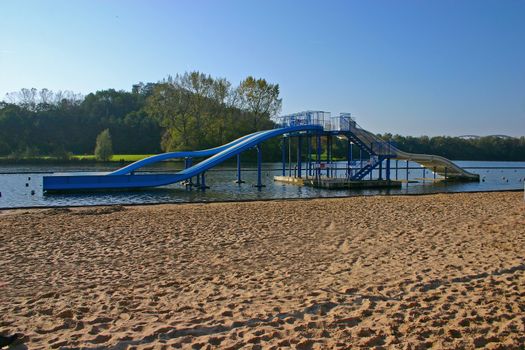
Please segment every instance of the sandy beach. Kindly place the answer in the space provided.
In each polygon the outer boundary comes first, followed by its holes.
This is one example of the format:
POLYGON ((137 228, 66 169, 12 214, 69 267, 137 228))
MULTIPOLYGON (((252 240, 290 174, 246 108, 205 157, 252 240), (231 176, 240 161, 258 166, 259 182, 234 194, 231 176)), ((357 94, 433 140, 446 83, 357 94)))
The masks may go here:
POLYGON ((419 196, 389 196, 262 202, 20 210, 0 211, 0 332, 25 334, 24 343, 28 349, 169 349, 173 348, 270 349, 336 349, 359 348, 412 349, 523 349, 525 342, 525 205, 522 192, 451 194, 419 196))

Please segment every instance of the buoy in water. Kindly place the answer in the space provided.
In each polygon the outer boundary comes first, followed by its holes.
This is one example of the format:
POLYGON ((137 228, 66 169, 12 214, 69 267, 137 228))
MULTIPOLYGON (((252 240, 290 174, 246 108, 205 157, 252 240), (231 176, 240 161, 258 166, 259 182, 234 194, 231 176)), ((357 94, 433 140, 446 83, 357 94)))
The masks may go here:
POLYGON ((28 187, 30 185, 27 183, 26 182, 25 187, 28 187))
POLYGON ((31 190, 31 195, 35 195, 35 191, 33 190, 31 190))

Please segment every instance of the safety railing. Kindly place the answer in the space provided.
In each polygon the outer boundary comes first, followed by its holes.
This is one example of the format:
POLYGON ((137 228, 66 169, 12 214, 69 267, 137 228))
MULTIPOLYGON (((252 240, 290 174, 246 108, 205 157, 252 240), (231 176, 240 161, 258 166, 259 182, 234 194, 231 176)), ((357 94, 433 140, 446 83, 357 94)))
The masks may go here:
POLYGON ((273 118, 277 128, 305 125, 317 125, 325 127, 326 123, 330 121, 330 113, 322 111, 305 111, 288 115, 280 116, 273 118))
POLYGON ((355 127, 355 120, 352 118, 350 113, 342 113, 338 116, 332 118, 330 112, 318 111, 306 111, 277 117, 273 118, 277 128, 303 125, 319 125, 323 127, 325 131, 348 131, 355 127))
POLYGON ((367 146, 370 147, 375 154, 387 156, 395 156, 397 152, 397 148, 392 142, 388 142, 362 128, 353 120, 349 123, 349 131, 355 135, 359 140, 367 146))

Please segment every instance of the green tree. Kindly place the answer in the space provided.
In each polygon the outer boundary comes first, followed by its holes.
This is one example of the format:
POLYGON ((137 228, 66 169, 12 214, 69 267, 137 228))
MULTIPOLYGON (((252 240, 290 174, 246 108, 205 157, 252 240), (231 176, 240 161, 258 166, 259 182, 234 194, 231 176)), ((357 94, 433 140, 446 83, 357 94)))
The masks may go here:
POLYGON ((147 98, 145 109, 149 116, 155 119, 164 130, 161 143, 161 147, 164 151, 183 150, 192 149, 196 140, 192 136, 192 119, 190 101, 190 92, 181 89, 169 82, 157 84, 153 90, 152 94, 147 98))
POLYGON ((113 155, 112 142, 110 133, 108 129, 103 130, 97 137, 96 141, 95 156, 96 159, 102 161, 106 161, 110 160, 113 155))
POLYGON ((271 123, 270 118, 274 116, 280 112, 282 104, 282 99, 279 98, 279 84, 270 84, 264 79, 256 79, 250 75, 243 81, 242 81, 237 89, 239 107, 252 113, 253 117, 253 131, 257 131, 270 125, 271 123))

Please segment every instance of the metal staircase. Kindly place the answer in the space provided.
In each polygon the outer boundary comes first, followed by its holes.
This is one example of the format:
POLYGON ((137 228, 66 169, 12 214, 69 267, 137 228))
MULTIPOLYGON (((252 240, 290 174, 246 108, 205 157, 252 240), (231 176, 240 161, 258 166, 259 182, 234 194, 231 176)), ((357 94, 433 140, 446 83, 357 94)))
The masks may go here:
POLYGON ((353 181, 361 180, 371 172, 382 162, 387 158, 383 156, 378 156, 376 157, 371 157, 372 161, 356 172, 350 179, 353 181))

